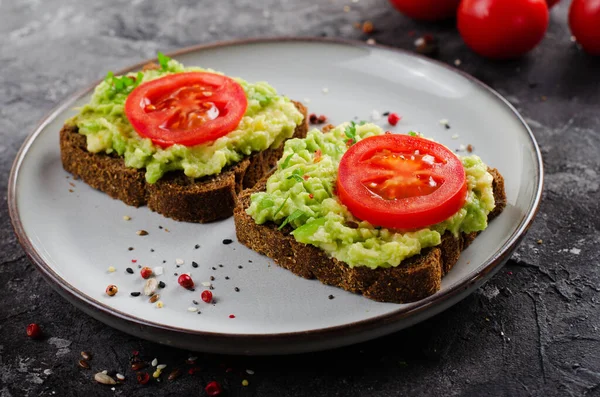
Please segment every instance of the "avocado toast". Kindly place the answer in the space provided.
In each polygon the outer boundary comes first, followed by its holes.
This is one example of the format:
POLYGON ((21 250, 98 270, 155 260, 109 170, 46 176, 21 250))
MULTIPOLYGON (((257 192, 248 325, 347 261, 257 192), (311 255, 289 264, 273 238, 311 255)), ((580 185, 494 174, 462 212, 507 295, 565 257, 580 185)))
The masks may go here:
POLYGON ((238 192, 251 187, 273 167, 281 155, 284 141, 292 137, 305 137, 307 130, 306 110, 303 105, 278 94, 273 87, 264 82, 250 83, 238 78, 230 78, 212 70, 188 67, 159 54, 160 64, 149 64, 141 71, 121 76, 108 75, 96 88, 90 102, 81 108, 78 115, 67 121, 60 132, 60 145, 63 168, 89 185, 128 205, 139 207, 145 205, 152 210, 175 220, 201 223, 231 217, 238 192))
MULTIPOLYGON (((273 259, 277 264, 304 278, 316 278, 325 284, 337 286, 377 301, 403 303, 425 298, 440 289, 442 277, 455 265, 461 253, 504 207, 506 201, 503 178, 498 171, 487 166, 476 156, 457 157, 445 147, 420 137, 389 135, 373 124, 345 123, 324 133, 317 130, 310 131, 305 139, 294 139, 287 142, 277 168, 254 187, 241 193, 234 215, 237 237, 246 246, 273 259), (406 201, 430 205, 411 220, 411 210, 404 208, 399 212, 386 206, 381 226, 354 215, 371 199, 380 200, 391 191, 396 198, 386 197, 382 202, 386 205, 406 201), (382 141, 406 141, 422 146, 410 152, 378 148, 359 158, 362 163, 350 163, 351 176, 343 175, 345 165, 354 153, 359 153, 363 148, 382 141), (435 174, 449 163, 459 164, 451 174, 435 174), (365 176, 358 189, 351 191, 354 174, 365 176), (437 195, 453 196, 432 206, 426 202, 437 195), (390 167, 396 172, 381 179, 381 170, 389 171, 390 167), (369 168, 377 169, 376 178, 369 179, 369 168), (439 207, 446 207, 452 215, 446 217, 439 207), (419 178, 403 173, 408 169, 419 178), (456 190, 446 189, 445 185, 454 185, 456 190), (426 174, 430 179, 418 179, 426 174), (377 161, 377 167, 372 167, 373 160, 377 161)), ((378 214, 373 204, 366 215, 371 217, 378 214)))

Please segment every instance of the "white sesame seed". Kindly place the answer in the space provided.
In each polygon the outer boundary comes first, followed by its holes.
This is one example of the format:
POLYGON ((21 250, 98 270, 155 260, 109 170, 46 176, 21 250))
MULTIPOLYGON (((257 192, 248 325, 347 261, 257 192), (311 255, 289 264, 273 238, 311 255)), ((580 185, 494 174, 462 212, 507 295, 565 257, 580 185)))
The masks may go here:
POLYGON ((116 378, 120 380, 124 380, 125 378, 125 376, 119 373, 117 373, 116 376, 116 378))
POLYGON ((198 309, 195 307, 188 307, 187 311, 188 310, 190 312, 197 312, 198 309))
POLYGON ((158 365, 158 361, 157 358, 156 358, 152 360, 151 364, 154 368, 155 367, 158 365))
POLYGON ((204 281, 206 282, 201 282, 201 285, 205 287, 210 287, 212 284, 210 282, 204 281))
POLYGON ((124 217, 123 215, 123 220, 127 221, 131 220, 131 217, 126 215, 124 217))
POLYGON ((581 249, 577 248, 571 248, 569 252, 573 254, 578 255, 581 253, 581 249))
POLYGON ((444 126, 449 124, 449 123, 448 119, 440 119, 439 122, 441 125, 445 125, 444 126))
POLYGON ((156 369, 161 370, 167 367, 167 365, 165 364, 161 364, 156 367, 158 368, 156 369))
POLYGON ((457 150, 461 151, 465 151, 466 150, 466 146, 464 144, 460 144, 459 149, 457 150))
POLYGON ((455 59, 454 63, 456 67, 457 66, 460 66, 462 62, 460 59, 455 59))
POLYGON ((178 257, 175 261, 176 264, 178 265, 182 265, 184 264, 184 260, 179 258, 178 257))
POLYGON ((458 139, 459 137, 459 135, 457 134, 453 134, 452 137, 452 139, 458 139))
POLYGON ((304 98, 304 102, 306 103, 310 103, 310 101, 311 103, 310 98, 304 98))
POLYGON ((248 369, 246 371, 247 374, 252 375, 256 372, 252 371, 254 370, 248 369))
POLYGON ((109 266, 108 268, 108 272, 112 273, 116 271, 116 268, 112 266, 109 266))
POLYGON ((322 88, 322 92, 325 94, 326 94, 330 91, 329 90, 327 87, 323 87, 325 88, 322 88))
POLYGON ((161 266, 158 266, 153 268, 153 273, 158 276, 163 274, 164 270, 165 269, 161 266))

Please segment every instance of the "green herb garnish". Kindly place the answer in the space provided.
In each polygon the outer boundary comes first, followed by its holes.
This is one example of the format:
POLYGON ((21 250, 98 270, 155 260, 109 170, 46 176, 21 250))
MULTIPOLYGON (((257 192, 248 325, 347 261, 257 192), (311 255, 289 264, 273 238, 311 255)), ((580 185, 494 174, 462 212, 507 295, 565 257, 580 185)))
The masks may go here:
POLYGON ((165 55, 161 52, 158 52, 157 54, 157 58, 161 67, 161 68, 163 71, 167 71, 168 67, 168 64, 171 59, 171 58, 165 55))
POLYGON ((293 178, 298 182, 302 182, 303 180, 302 174, 303 174, 302 170, 299 168, 298 168, 294 170, 291 175, 286 178, 288 180, 293 178))
POLYGON ((417 132, 413 131, 409 131, 408 134, 409 136, 418 137, 420 134, 417 132))
POLYGON ((135 88, 139 85, 143 77, 143 72, 138 72, 137 76, 131 76, 123 75, 125 76, 116 77, 112 71, 109 71, 106 76, 104 80, 110 87, 112 97, 117 94, 120 93, 128 94, 135 88))
POLYGON ((283 208, 290 196, 288 195, 284 201, 280 206, 275 212, 273 215, 273 218, 277 217, 276 216, 283 208))
POLYGON ((295 220, 304 215, 304 212, 298 209, 295 210, 295 211, 290 214, 278 228, 278 230, 280 230, 289 223, 295 220))
POLYGON ((286 157, 284 161, 281 165, 281 169, 284 169, 288 167, 290 160, 293 156, 293 153, 286 157))

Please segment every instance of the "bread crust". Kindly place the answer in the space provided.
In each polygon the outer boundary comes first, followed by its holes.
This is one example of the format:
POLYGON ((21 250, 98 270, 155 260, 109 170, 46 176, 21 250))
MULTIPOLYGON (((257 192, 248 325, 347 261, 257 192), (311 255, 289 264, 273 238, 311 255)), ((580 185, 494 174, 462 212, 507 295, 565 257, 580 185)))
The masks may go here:
MULTIPOLYGON (((234 211, 234 219, 237 237, 240 242, 255 251, 272 258, 276 264, 302 277, 309 279, 317 279, 325 284, 336 286, 348 291, 360 294, 375 301, 398 303, 406 303, 416 301, 431 295, 440 289, 442 277, 449 272, 456 263, 461 253, 476 237, 478 233, 462 234, 456 237, 448 231, 442 237, 442 243, 438 246, 426 249, 420 254, 407 259, 396 267, 371 269, 367 267, 350 267, 343 262, 329 256, 317 247, 297 242, 290 233, 292 229, 288 226, 280 231, 277 225, 271 222, 259 225, 244 211, 249 207, 251 194, 265 190, 268 174, 251 189, 246 190, 239 196, 238 203, 234 211)), ((503 178, 497 170, 490 167, 489 171, 494 178, 493 186, 496 208, 489 214, 488 219, 493 219, 504 209, 506 202, 503 178)))
MULTIPOLYGON (((145 170, 125 166, 123 157, 113 154, 87 152, 86 137, 78 133, 77 127, 66 125, 60 130, 60 141, 61 159, 64 169, 89 185, 128 205, 138 207, 145 205, 151 210, 178 221, 201 223, 216 221, 231 216, 236 203, 237 196, 243 189, 250 188, 273 168, 283 153, 283 145, 250 155, 239 162, 226 168, 219 174, 192 180, 180 171, 167 173, 153 185, 145 181, 145 170)), ((303 122, 295 129, 293 137, 304 138, 308 130, 307 109, 300 103, 294 102, 295 107, 304 115, 303 122)))

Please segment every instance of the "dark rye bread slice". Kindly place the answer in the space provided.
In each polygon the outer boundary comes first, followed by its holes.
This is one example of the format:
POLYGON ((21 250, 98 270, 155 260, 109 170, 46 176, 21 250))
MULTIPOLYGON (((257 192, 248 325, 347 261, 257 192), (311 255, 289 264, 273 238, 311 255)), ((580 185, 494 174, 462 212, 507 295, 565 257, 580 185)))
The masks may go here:
MULTIPOLYGON (((180 221, 203 223, 226 218, 232 215, 237 196, 243 189, 250 188, 273 168, 283 152, 283 144, 278 147, 255 153, 235 164, 224 169, 220 174, 196 179, 189 178, 180 171, 167 173, 153 185, 145 181, 145 170, 125 166, 123 158, 115 154, 91 153, 86 150, 86 137, 78 133, 77 127, 65 125, 60 132, 60 145, 63 168, 92 187, 122 201, 126 204, 137 207, 145 205, 150 209, 167 217, 180 221)), ((300 103, 294 102, 297 109, 304 115, 304 119, 294 132, 294 137, 305 137, 308 129, 306 108, 300 103)))
MULTIPOLYGON (((267 175, 252 189, 246 190, 240 195, 234 214, 235 227, 238 240, 253 250, 271 258, 280 266, 302 277, 309 279, 316 278, 325 284, 333 285, 377 301, 399 303, 405 303, 422 299, 440 290, 442 277, 456 264, 461 253, 476 237, 478 233, 462 234, 457 238, 448 232, 443 235, 441 245, 424 250, 421 254, 412 257, 404 261, 397 267, 372 269, 365 267, 351 268, 344 263, 328 256, 325 252, 316 247, 297 242, 290 233, 292 229, 288 225, 281 231, 277 230, 277 225, 271 222, 261 225, 256 224, 251 216, 247 215, 245 210, 250 204, 250 197, 252 193, 265 190, 267 175)), ((496 205, 495 209, 488 215, 490 221, 501 213, 506 204, 503 176, 495 169, 488 169, 494 178, 493 189, 496 205)))

